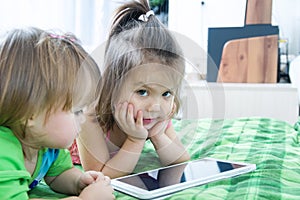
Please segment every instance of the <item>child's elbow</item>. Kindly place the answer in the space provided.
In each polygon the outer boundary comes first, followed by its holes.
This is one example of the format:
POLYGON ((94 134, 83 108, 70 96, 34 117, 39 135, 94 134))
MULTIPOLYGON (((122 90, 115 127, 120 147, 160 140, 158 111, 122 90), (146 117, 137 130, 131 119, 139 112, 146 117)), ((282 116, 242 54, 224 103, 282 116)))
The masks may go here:
POLYGON ((189 161, 191 158, 189 154, 187 153, 189 152, 185 152, 183 156, 182 157, 182 162, 189 161))

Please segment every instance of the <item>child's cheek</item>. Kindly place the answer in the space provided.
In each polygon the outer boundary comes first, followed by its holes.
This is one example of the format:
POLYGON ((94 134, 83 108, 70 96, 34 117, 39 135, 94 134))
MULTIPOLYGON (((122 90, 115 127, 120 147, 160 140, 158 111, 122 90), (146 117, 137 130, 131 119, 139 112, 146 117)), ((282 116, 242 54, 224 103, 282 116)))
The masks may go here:
POLYGON ((137 119, 137 111, 134 107, 133 113, 134 117, 133 115, 134 119, 137 119))
POLYGON ((138 108, 136 104, 132 101, 132 99, 128 102, 132 105, 133 109, 133 116, 135 120, 137 117, 138 108))

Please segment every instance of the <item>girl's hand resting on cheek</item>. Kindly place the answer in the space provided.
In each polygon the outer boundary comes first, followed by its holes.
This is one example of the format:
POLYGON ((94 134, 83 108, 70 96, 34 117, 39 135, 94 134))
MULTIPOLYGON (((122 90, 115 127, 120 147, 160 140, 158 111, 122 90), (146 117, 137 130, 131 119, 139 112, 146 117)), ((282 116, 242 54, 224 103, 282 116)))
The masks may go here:
POLYGON ((149 131, 149 138, 156 137, 158 136, 159 138, 160 135, 165 133, 166 128, 172 117, 175 112, 176 108, 176 106, 174 103, 172 110, 167 116, 165 120, 159 122, 152 127, 149 131))
POLYGON ((137 113, 136 120, 134 118, 134 108, 132 104, 125 102, 124 102, 117 105, 115 111, 114 116, 120 128, 121 129, 130 137, 134 139, 145 140, 148 136, 148 132, 146 128, 144 128, 143 123, 143 115, 142 111, 138 111, 137 113))
POLYGON ((149 138, 153 137, 157 137, 157 136, 159 137, 162 133, 163 135, 169 122, 169 120, 163 120, 165 121, 161 121, 156 124, 149 130, 149 134, 148 136, 149 138))
POLYGON ((111 185, 111 181, 109 177, 103 175, 103 173, 94 171, 87 171, 79 178, 78 185, 80 193, 79 197, 83 199, 90 200, 95 199, 104 199, 106 200, 115 199, 114 195, 113 194, 114 191, 111 185))

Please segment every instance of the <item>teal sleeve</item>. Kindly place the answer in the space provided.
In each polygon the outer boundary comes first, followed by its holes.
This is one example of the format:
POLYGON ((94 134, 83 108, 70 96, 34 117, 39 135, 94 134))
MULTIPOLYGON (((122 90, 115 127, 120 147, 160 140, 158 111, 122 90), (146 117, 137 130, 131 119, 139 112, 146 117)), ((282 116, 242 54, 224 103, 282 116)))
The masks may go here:
POLYGON ((73 165, 70 153, 67 149, 61 149, 60 148, 59 153, 57 158, 50 168, 46 175, 51 177, 53 176, 57 176, 67 170, 73 167, 73 165))
POLYGON ((31 177, 29 173, 25 167, 23 154, 21 145, 18 139, 14 135, 11 130, 5 127, 0 127, 0 163, 1 161, 0 168, 0 195, 1 199, 28 199, 27 193, 29 190, 28 184, 31 177))

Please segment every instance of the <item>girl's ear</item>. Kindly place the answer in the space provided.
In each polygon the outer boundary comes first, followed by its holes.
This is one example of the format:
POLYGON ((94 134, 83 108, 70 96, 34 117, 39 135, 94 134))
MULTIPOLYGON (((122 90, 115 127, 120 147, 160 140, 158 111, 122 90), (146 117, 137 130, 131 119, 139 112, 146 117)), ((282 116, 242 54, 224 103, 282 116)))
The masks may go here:
POLYGON ((35 122, 35 117, 33 116, 31 117, 27 120, 26 126, 29 127, 31 127, 35 125, 36 121, 35 122))
POLYGON ((172 114, 175 114, 177 107, 175 102, 173 105, 172 112, 172 114))
POLYGON ((176 111, 177 106, 175 105, 177 104, 173 103, 172 111, 170 113, 170 117, 173 117, 176 111))

